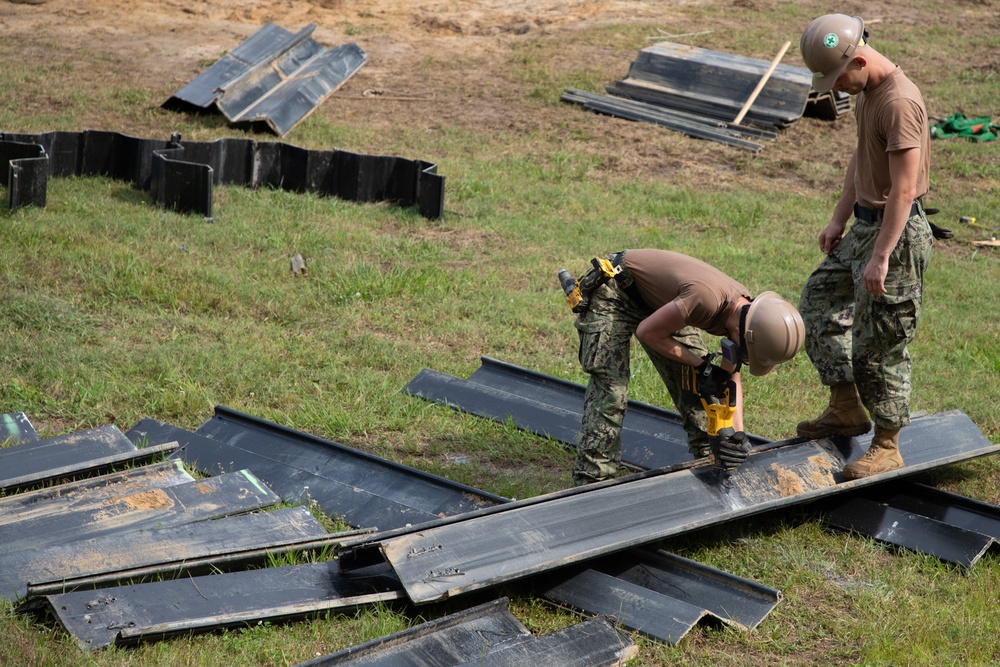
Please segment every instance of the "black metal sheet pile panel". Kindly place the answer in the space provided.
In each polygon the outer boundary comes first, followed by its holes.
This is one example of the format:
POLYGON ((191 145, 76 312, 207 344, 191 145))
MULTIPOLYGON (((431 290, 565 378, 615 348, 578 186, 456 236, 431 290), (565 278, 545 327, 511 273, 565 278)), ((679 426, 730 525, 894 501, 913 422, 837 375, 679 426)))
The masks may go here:
POLYGON ((404 596, 398 581, 387 567, 343 575, 335 562, 259 569, 150 582, 92 591, 88 590, 46 596, 47 606, 84 650, 95 650, 114 643, 127 643, 158 638, 175 633, 200 631, 245 624, 282 621, 324 611, 353 609, 359 605, 399 599, 404 596))
POLYGON ((236 47, 164 102, 162 106, 169 109, 204 108, 214 105, 233 123, 264 122, 277 135, 284 136, 357 72, 367 62, 368 56, 357 44, 350 43, 327 49, 311 38, 315 26, 311 24, 294 34, 270 22, 236 47))
POLYGON ((595 619, 535 638, 509 611, 507 598, 500 599, 421 624, 412 628, 300 664, 296 667, 364 666, 369 667, 456 667, 462 665, 474 665, 478 667, 509 667, 531 665, 551 667, 618 665, 635 655, 635 648, 630 639, 619 633, 603 619, 595 619))
POLYGON ((589 569, 570 568, 568 572, 541 576, 543 597, 592 615, 605 615, 624 627, 670 644, 677 644, 697 622, 707 617, 747 630, 753 630, 781 600, 780 591, 666 552, 636 549, 586 563, 589 569))
POLYGON ((115 495, 108 495, 109 489, 100 489, 103 500, 95 501, 91 499, 63 508, 61 512, 29 516, 15 522, 0 524, 0 573, 10 572, 10 563, 21 563, 22 559, 12 555, 23 550, 39 556, 47 549, 73 545, 85 540, 105 538, 112 535, 123 535, 153 528, 161 528, 220 518, 275 506, 281 499, 245 470, 215 477, 168 486, 138 488, 130 482, 119 486, 115 495))
POLYGON ((58 545, 36 552, 16 552, 3 557, 3 580, 0 595, 45 595, 87 584, 136 577, 151 573, 175 572, 189 570, 201 565, 245 558, 259 558, 266 551, 287 551, 328 538, 328 534, 303 507, 293 507, 177 526, 106 535, 67 545, 58 545))
MULTIPOLYGON (((481 360, 481 367, 465 380, 427 369, 422 370, 402 391, 428 400, 442 403, 469 413, 503 422, 510 419, 520 428, 574 446, 582 418, 585 387, 554 377, 531 371, 485 356, 481 360)), ((682 417, 677 413, 629 399, 621 436, 623 462, 634 467, 646 469, 659 468, 692 461, 682 423, 682 417)), ((766 440, 750 435, 751 444, 763 444, 766 440)))
POLYGON ((13 444, 39 440, 37 433, 27 417, 23 412, 14 413, 0 414, 0 445, 5 443, 9 445, 13 444))
POLYGON ((859 480, 844 481, 840 472, 845 464, 863 455, 871 438, 838 444, 825 440, 791 444, 755 454, 732 478, 732 488, 723 487, 709 466, 658 475, 641 475, 540 502, 511 503, 479 517, 452 520, 385 540, 375 539, 352 548, 364 550, 377 546, 394 568, 412 602, 429 602, 556 568, 711 525, 876 484, 959 461, 997 453, 1000 446, 990 443, 964 413, 954 411, 917 419, 901 431, 900 440, 908 464, 903 468, 859 480))
MULTIPOLYGON (((330 441, 218 406, 214 415, 197 429, 198 438, 188 438, 184 456, 204 470, 211 472, 243 467, 255 473, 287 501, 314 500, 329 514, 342 517, 352 526, 388 530, 456 515, 503 503, 506 499, 330 441)), ((151 430, 155 424, 148 424, 139 430, 151 430)))
POLYGON ((107 470, 116 464, 144 462, 177 448, 170 444, 159 445, 140 450, 114 426, 109 425, 45 439, 32 441, 0 449, 0 491, 7 492, 32 488, 54 480, 76 476, 84 476, 107 470))
MULTIPOLYGON (((727 121, 735 118, 770 66, 769 61, 668 42, 662 42, 642 49, 631 64, 626 78, 608 88, 614 94, 704 114, 708 117, 727 121)), ((785 127, 802 116, 811 90, 811 74, 807 69, 778 63, 746 115, 747 120, 763 127, 785 127)))
POLYGON ((0 161, 6 154, 12 170, 18 165, 40 172, 34 180, 23 178, 22 187, 13 183, 9 208, 30 204, 45 206, 43 190, 40 202, 34 190, 47 184, 47 176, 106 176, 131 182, 135 187, 152 192, 159 206, 212 217, 213 186, 224 183, 255 188, 265 186, 340 198, 360 203, 383 201, 406 207, 416 205, 422 216, 436 220, 444 213, 444 178, 433 163, 394 156, 356 154, 345 151, 313 151, 279 142, 260 142, 244 139, 220 139, 213 142, 187 142, 176 133, 168 140, 142 139, 114 132, 85 131, 81 132, 53 132, 37 135, 0 132, 0 161), (27 144, 38 157, 24 157, 27 144))
POLYGON ((883 543, 932 555, 944 561, 970 569, 996 541, 993 537, 898 509, 863 497, 852 497, 845 502, 823 512, 822 520, 826 525, 847 531, 857 532, 883 543))
POLYGON ((0 529, 9 524, 58 515, 65 512, 97 507, 129 493, 172 486, 193 481, 192 477, 183 469, 182 462, 176 459, 127 469, 120 471, 15 494, 0 498, 0 529))

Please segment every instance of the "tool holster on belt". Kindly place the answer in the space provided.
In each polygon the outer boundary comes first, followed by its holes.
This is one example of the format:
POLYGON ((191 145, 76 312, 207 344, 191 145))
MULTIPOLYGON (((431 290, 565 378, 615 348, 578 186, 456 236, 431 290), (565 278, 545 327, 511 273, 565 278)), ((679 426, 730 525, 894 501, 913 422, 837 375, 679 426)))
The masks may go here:
POLYGON ((645 311, 649 310, 642 298, 631 275, 623 265, 625 251, 621 251, 605 258, 594 257, 591 261, 592 266, 577 280, 565 269, 561 269, 557 274, 569 305, 574 313, 584 313, 589 307, 592 293, 602 285, 613 279, 634 304, 645 311))

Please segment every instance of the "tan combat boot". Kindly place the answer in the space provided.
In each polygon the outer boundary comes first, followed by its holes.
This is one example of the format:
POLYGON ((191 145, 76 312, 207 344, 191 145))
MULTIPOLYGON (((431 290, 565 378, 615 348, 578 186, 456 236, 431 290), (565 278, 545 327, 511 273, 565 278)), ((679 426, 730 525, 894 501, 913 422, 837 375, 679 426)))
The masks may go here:
POLYGON ((829 405, 819 417, 813 420, 803 421, 797 425, 797 436, 808 439, 816 439, 837 436, 850 437, 865 434, 872 428, 854 383, 831 384, 831 396, 829 405))
POLYGON ((867 452, 857 460, 845 466, 842 472, 845 479, 850 480, 858 479, 893 470, 904 466, 898 445, 899 429, 886 429, 876 426, 874 435, 870 446, 867 452))

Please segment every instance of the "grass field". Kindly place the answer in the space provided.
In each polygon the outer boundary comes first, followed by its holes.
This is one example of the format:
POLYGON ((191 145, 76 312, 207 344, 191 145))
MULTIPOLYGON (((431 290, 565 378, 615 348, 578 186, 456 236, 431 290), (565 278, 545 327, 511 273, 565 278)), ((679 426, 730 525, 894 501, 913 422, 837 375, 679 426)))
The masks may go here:
MULTIPOLYGON (((569 487, 572 454, 555 442, 400 394, 422 367, 468 378, 484 355, 582 384, 575 329, 554 275, 559 267, 581 272, 591 256, 629 247, 666 247, 706 259, 758 292, 772 288, 794 303, 820 257, 815 240, 835 203, 854 132, 853 120, 802 119, 757 155, 594 114, 558 101, 566 86, 594 90, 617 78, 659 25, 645 14, 528 32, 489 57, 448 58, 417 50, 411 65, 433 82, 456 81, 430 115, 402 101, 366 114, 365 101, 328 102, 285 140, 288 144, 427 159, 447 178, 444 218, 429 221, 410 209, 273 190, 218 187, 213 221, 161 210, 131 184, 103 178, 51 178, 47 206, 0 213, 0 413, 24 411, 44 437, 112 423, 124 430, 146 416, 193 430, 220 404, 513 499, 569 487), (462 77, 478 67, 477 81, 495 75, 496 91, 457 93, 462 77), (306 259, 308 275, 293 276, 288 259, 298 253, 306 259), (457 100, 470 105, 467 118, 449 106, 457 100)), ((994 552, 965 574, 926 556, 893 552, 863 539, 825 530, 803 513, 791 510, 685 535, 659 547, 783 591, 783 600, 753 633, 699 626, 675 648, 641 640, 636 665, 984 665, 1000 663, 1000 565, 994 552)), ((954 230, 956 238, 936 243, 925 287, 924 316, 913 347, 913 411, 963 410, 993 443, 1000 442, 1000 261, 997 249, 972 246, 990 233, 957 221, 969 215, 988 227, 1000 226, 1000 143, 934 142, 929 205, 942 209, 935 221, 954 230)), ((536 600, 528 586, 517 583, 436 607, 380 606, 286 624, 267 624, 84 655, 58 626, 0 608, 0 666, 289 666, 503 594, 515 615, 535 633, 546 633, 580 620, 536 600)), ((211 116, 179 115, 157 109, 177 82, 129 78, 100 42, 66 44, 52 31, 0 42, 0 132, 112 129, 143 137, 164 137, 176 130, 194 141, 250 135, 211 116)), ((929 113, 983 115, 1000 110, 1000 27, 996 0, 977 0, 944 12, 930 1, 880 7, 879 48, 902 65, 924 91, 929 113)), ((767 377, 745 381, 747 431, 776 440, 791 436, 798 421, 819 413, 827 398, 805 353, 767 377)), ((828 10, 822 3, 736 2, 694 44, 767 59, 811 18, 828 10)), ((917 480, 994 504, 1000 503, 1000 461, 989 457, 922 475, 917 480)), ((641 350, 635 350, 631 398, 672 409, 670 398, 641 350)), ((337 28, 375 50, 390 18, 340 6, 347 22, 337 28)), ((679 5, 664 33, 694 32, 713 20, 721 2, 679 5)), ((0 19, 31 10, 10 4, 0 19)), ((801 65, 793 47, 785 62, 801 65)), ((364 81, 342 91, 357 96, 364 81)))

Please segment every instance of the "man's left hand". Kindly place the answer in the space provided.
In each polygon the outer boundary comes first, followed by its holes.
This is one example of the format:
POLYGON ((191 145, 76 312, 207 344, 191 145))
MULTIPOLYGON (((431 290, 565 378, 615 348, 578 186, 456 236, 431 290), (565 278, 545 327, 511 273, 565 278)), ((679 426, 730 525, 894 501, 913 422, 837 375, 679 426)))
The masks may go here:
POLYGON ((884 261, 880 261, 876 258, 872 257, 865 267, 862 278, 865 289, 875 297, 879 297, 886 293, 884 285, 884 281, 888 271, 888 258, 884 261))
POLYGON ((740 467, 749 458, 750 444, 744 431, 738 431, 733 434, 713 441, 712 448, 715 458, 716 466, 728 471, 740 467))

